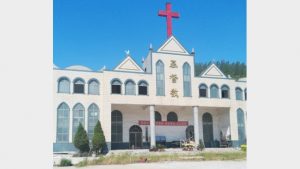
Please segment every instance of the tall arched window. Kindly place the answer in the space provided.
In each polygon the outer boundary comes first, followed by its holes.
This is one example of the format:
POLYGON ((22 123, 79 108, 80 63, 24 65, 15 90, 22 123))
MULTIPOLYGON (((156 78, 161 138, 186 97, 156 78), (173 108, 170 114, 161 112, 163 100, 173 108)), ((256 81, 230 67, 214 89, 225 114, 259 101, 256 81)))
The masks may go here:
POLYGON ((155 121, 162 121, 162 119, 161 114, 157 111, 155 111, 155 121))
POLYGON ((201 84, 199 87, 199 97, 207 97, 207 86, 205 84, 201 84))
POLYGON ((239 108, 238 110, 237 108, 237 116, 238 128, 238 132, 239 144, 245 144, 246 142, 245 126, 244 114, 243 110, 239 108))
POLYGON ((221 88, 221 98, 229 98, 229 92, 230 94, 229 90, 229 87, 227 85, 223 85, 221 88))
POLYGON ((62 79, 61 77, 58 81, 58 93, 70 93, 70 83, 69 79, 68 79, 64 77, 62 79))
POLYGON ((213 119, 211 114, 207 112, 208 113, 204 113, 202 117, 203 131, 203 136, 205 147, 212 147, 214 138, 213 137, 213 119))
POLYGON ((72 130, 73 136, 74 137, 77 131, 77 129, 80 123, 81 123, 84 128, 85 124, 85 111, 84 106, 80 103, 76 104, 73 108, 73 126, 72 130))
POLYGON ((111 93, 114 94, 121 94, 121 88, 122 84, 121 81, 120 81, 116 79, 114 79, 113 81, 112 79, 111 86, 111 93))
POLYGON ((135 92, 136 88, 135 90, 136 86, 135 83, 131 80, 127 80, 125 83, 125 95, 134 95, 137 93, 135 92))
POLYGON ((183 68, 183 82, 184 92, 184 96, 191 96, 191 69, 189 64, 188 63, 184 63, 183 68))
POLYGON ((113 112, 112 110, 111 123, 111 139, 112 143, 121 143, 123 139, 123 131, 122 120, 123 122, 122 113, 120 111, 116 110, 114 110, 113 112))
POLYGON ((93 79, 89 81, 88 86, 88 94, 97 95, 99 94, 99 82, 97 80, 93 79))
POLYGON ((68 142, 69 140, 69 117, 70 111, 69 106, 65 103, 61 103, 57 109, 57 125, 56 138, 56 142, 68 142))
POLYGON ((243 92, 241 88, 237 87, 235 90, 236 96, 236 100, 243 100, 243 92))
POLYGON ((247 99, 247 87, 244 91, 244 95, 246 101, 247 99))
POLYGON ((211 85, 210 90, 210 97, 213 98, 219 98, 219 90, 218 86, 214 84, 215 85, 211 85))
POLYGON ((85 84, 84 80, 83 80, 79 78, 78 78, 74 80, 74 84, 73 91, 75 93, 82 93, 83 95, 84 91, 84 88, 85 84))
POLYGON ((145 81, 140 81, 138 84, 138 94, 141 95, 148 95, 148 83, 145 81))
POLYGON ((178 118, 176 113, 174 112, 169 112, 167 116, 167 121, 176 122, 178 121, 178 118))
POLYGON ((94 133, 94 129, 99 119, 99 109, 97 105, 93 103, 94 104, 91 104, 88 108, 88 136, 91 141, 94 133))
POLYGON ((164 75, 164 65, 162 61, 158 61, 156 64, 156 95, 159 96, 164 96, 165 94, 165 85, 164 78, 165 80, 164 75))

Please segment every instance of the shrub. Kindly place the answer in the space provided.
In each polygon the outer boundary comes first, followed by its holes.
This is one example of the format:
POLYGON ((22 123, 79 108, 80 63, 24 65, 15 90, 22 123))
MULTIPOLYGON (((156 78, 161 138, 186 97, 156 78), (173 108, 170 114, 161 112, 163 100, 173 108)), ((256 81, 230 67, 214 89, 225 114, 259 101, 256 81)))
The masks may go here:
POLYGON ((102 128, 99 119, 94 129, 94 133, 92 141, 93 151, 97 152, 96 153, 97 156, 99 152, 99 150, 101 150, 106 147, 106 143, 105 136, 104 136, 102 128))
POLYGON ((60 166, 72 166, 72 164, 71 160, 63 158, 63 159, 60 160, 60 166))
POLYGON ((198 150, 203 151, 205 147, 205 146, 203 142, 201 138, 199 141, 199 145, 197 147, 198 150))
POLYGON ((246 144, 242 144, 241 146, 241 150, 245 152, 247 151, 247 145, 246 144))
POLYGON ((79 125, 73 141, 74 146, 78 149, 79 149, 80 153, 81 154, 85 152, 89 152, 90 148, 89 146, 89 142, 87 134, 81 123, 79 125))

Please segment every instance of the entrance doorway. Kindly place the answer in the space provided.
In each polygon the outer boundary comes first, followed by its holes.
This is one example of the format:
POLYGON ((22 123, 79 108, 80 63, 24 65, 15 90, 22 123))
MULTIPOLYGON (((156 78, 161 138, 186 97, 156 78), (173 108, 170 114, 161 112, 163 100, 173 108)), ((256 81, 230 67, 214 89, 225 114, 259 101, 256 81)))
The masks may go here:
POLYGON ((204 113, 202 118, 203 128, 203 136, 205 147, 212 147, 214 143, 213 142, 213 121, 212 117, 210 113, 204 113))
POLYGON ((190 140, 195 141, 194 138, 194 126, 191 125, 187 127, 186 130, 186 139, 190 140))
POLYGON ((139 126, 135 125, 133 125, 129 130, 129 142, 130 148, 135 149, 142 148, 142 130, 139 126))

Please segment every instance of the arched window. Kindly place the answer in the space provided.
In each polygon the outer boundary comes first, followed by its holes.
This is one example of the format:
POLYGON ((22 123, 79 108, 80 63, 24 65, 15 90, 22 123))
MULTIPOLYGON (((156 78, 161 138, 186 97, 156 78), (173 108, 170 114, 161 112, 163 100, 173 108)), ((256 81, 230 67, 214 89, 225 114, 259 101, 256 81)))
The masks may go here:
POLYGON ((221 88, 221 98, 229 98, 229 87, 227 85, 223 85, 221 88))
POLYGON ((236 100, 243 100, 243 92, 241 88, 237 87, 235 90, 236 96, 236 100))
POLYGON ((93 103, 94 104, 91 104, 88 108, 88 134, 89 140, 92 140, 94 132, 94 129, 99 119, 99 109, 97 105, 93 103))
POLYGON ((213 134, 213 119, 211 114, 209 113, 204 113, 202 117, 203 131, 203 136, 205 147, 212 147, 213 145, 213 139, 214 141, 213 134))
POLYGON ((237 116, 238 128, 238 132, 239 144, 245 144, 246 142, 245 126, 244 114, 243 110, 239 108, 238 110, 237 108, 237 116))
POLYGON ((74 137, 77 131, 79 124, 81 123, 84 128, 85 126, 85 111, 84 106, 80 103, 76 104, 73 108, 73 125, 72 129, 73 137, 74 137))
POLYGON ((199 97, 207 97, 207 86, 205 84, 201 84, 199 87, 199 97))
POLYGON ((122 85, 121 81, 120 81, 116 79, 112 81, 111 84, 111 93, 114 94, 121 94, 121 85, 122 85))
POLYGON ((111 139, 112 143, 118 143, 122 142, 123 138, 123 131, 122 120, 123 122, 122 113, 120 111, 116 110, 114 110, 113 112, 112 110, 111 123, 111 139))
POLYGON ((188 63, 184 63, 183 68, 183 82, 184 92, 184 96, 191 96, 191 69, 189 64, 188 63))
POLYGON ((73 89, 74 91, 72 92, 77 93, 84 93, 84 89, 85 83, 82 79, 78 78, 74 80, 74 85, 73 89))
POLYGON ((157 111, 155 111, 155 121, 162 121, 161 114, 157 111))
POLYGON ((165 86, 164 78, 165 80, 164 75, 164 65, 162 61, 158 61, 156 64, 156 95, 159 96, 164 96, 165 92, 165 87, 164 84, 165 86))
POLYGON ((219 98, 219 89, 217 85, 211 85, 210 90, 210 97, 213 98, 219 98))
POLYGON ((246 101, 247 99, 247 87, 244 91, 244 95, 246 101))
POLYGON ((138 84, 138 94, 141 95, 148 95, 148 85, 146 81, 140 81, 138 84))
POLYGON ((64 78, 60 78, 58 81, 58 93, 70 93, 70 82, 67 78, 63 77, 64 78))
POLYGON ((167 121, 176 122, 178 121, 178 118, 176 113, 174 112, 169 112, 167 116, 167 121))
POLYGON ((99 82, 97 80, 93 79, 94 80, 90 80, 88 84, 88 94, 97 95, 99 94, 99 82))
POLYGON ((57 109, 57 125, 56 138, 56 142, 69 142, 69 117, 70 111, 69 106, 65 103, 61 103, 57 109))
POLYGON ((125 83, 125 95, 135 95, 136 94, 135 90, 136 86, 134 82, 131 80, 127 80, 125 83))

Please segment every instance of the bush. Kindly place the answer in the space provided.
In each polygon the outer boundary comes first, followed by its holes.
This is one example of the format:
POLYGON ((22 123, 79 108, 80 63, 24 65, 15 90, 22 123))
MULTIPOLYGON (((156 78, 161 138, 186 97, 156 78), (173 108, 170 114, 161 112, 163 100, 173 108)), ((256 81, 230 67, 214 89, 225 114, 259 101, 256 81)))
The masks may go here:
POLYGON ((72 166, 72 164, 71 160, 63 158, 63 159, 60 160, 60 166, 72 166))
POLYGON ((89 152, 90 148, 89 146, 89 142, 87 134, 81 123, 79 125, 73 141, 74 146, 78 149, 79 149, 80 153, 81 154, 85 152, 89 152))
POLYGON ((97 156, 99 152, 99 151, 106 147, 106 143, 105 136, 104 136, 102 128, 99 119, 94 129, 94 133, 92 141, 93 151, 97 152, 96 153, 97 156))
POLYGON ((197 147, 198 150, 203 151, 205 147, 205 146, 203 142, 201 138, 199 141, 199 145, 197 147))
POLYGON ((241 150, 245 152, 247 151, 247 145, 246 144, 242 144, 241 146, 241 150))

